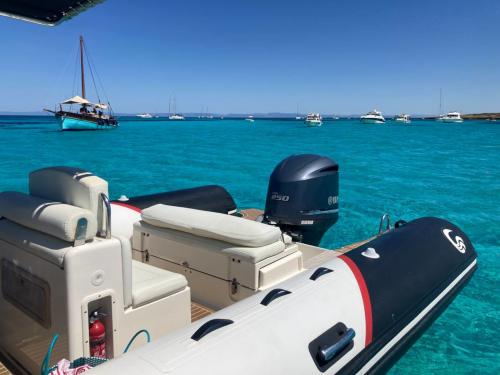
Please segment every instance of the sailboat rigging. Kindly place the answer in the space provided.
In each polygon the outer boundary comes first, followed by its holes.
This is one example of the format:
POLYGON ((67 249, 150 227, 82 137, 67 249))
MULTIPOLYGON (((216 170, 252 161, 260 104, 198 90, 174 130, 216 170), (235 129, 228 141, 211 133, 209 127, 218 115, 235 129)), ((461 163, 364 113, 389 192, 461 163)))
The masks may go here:
POLYGON ((98 99, 97 103, 93 103, 88 100, 86 95, 85 72, 84 53, 86 49, 83 36, 80 36, 79 46, 80 58, 81 95, 76 95, 64 101, 59 104, 59 110, 55 111, 44 109, 54 114, 61 122, 61 130, 65 131, 70 130, 91 130, 112 129, 118 127, 118 122, 113 113, 109 101, 106 103, 101 103, 94 78, 94 74, 90 65, 90 61, 87 59, 90 71, 98 99), (79 106, 79 111, 71 111, 73 105, 79 106), (70 106, 69 110, 65 110, 66 106, 70 106))

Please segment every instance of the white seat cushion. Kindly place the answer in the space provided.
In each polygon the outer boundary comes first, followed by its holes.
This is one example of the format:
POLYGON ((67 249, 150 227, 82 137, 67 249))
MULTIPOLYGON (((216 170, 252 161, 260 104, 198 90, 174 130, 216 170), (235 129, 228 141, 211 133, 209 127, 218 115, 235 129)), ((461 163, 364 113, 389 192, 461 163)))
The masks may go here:
POLYGON ((102 227, 102 217, 99 217, 99 210, 100 194, 103 193, 108 197, 108 185, 106 181, 98 177, 87 171, 76 168, 60 166, 40 169, 30 173, 29 178, 29 190, 30 194, 46 199, 60 202, 86 209, 91 211, 98 220, 99 229, 102 227))
POLYGON ((164 205, 159 204, 148 208, 142 211, 142 217, 143 221, 151 225, 158 227, 171 229, 189 233, 199 236, 214 239, 236 245, 247 247, 259 247, 268 245, 282 241, 282 235, 279 228, 261 223, 229 215, 180 207, 164 205))
POLYGON ((187 285, 187 280, 183 275, 171 272, 136 261, 132 260, 132 303, 134 307, 168 296, 184 289, 187 285))
POLYGON ((90 240, 95 237, 97 230, 97 221, 95 216, 88 210, 62 203, 48 200, 18 192, 2 192, 0 195, 0 216, 4 217, 18 224, 55 237, 68 242, 74 242, 77 227, 83 223, 82 219, 86 220, 86 228, 83 228, 85 239, 90 240))

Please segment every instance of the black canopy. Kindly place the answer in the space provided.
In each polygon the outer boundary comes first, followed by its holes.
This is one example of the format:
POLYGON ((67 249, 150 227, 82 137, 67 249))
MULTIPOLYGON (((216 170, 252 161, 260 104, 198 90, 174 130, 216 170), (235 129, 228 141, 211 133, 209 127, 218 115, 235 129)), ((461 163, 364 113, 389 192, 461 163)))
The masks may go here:
POLYGON ((16 0, 2 0, 0 3, 0 14, 29 21, 53 26, 80 13, 85 10, 105 0, 16 0))

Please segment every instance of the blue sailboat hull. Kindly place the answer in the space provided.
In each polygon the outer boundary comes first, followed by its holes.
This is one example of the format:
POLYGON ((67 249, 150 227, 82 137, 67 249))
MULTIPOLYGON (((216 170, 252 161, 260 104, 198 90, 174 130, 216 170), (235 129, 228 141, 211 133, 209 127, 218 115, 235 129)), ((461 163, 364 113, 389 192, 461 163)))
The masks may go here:
POLYGON ((61 119, 61 130, 65 131, 78 130, 100 130, 113 129, 118 125, 110 125, 104 123, 100 124, 96 122, 83 119, 79 119, 70 117, 63 116, 61 119))

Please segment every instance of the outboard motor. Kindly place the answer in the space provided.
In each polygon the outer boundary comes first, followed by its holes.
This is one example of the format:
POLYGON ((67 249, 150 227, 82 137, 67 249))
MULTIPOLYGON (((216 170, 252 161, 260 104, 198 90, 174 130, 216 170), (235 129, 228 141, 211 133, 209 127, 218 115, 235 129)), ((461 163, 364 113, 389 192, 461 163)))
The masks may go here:
POLYGON ((277 225, 284 232, 290 235, 294 241, 315 245, 319 244, 324 234, 338 219, 338 195, 339 189, 338 164, 329 158, 311 154, 289 156, 277 165, 270 177, 264 216, 264 222, 277 225))

